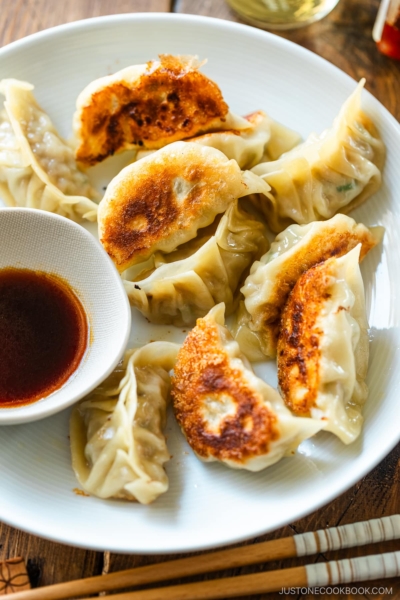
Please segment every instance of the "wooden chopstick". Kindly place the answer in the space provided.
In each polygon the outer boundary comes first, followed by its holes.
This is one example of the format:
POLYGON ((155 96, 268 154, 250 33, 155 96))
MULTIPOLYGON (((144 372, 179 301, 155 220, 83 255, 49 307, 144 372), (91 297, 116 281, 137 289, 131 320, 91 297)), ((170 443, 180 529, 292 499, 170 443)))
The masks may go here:
MULTIPOLYGON (((378 579, 400 576, 400 551, 315 564, 305 566, 241 576, 165 587, 154 589, 123 593, 110 596, 112 600, 165 600, 224 600, 244 595, 251 595, 279 591, 289 588, 306 587, 311 588, 378 579)), ((79 600, 90 600, 88 597, 79 600)))
MULTIPOLYGON (((311 555, 317 553, 391 540, 400 538, 400 514, 387 517, 306 533, 243 547, 229 549, 122 571, 39 588, 25 592, 18 593, 13 596, 14 600, 59 600, 85 596, 104 591, 110 591, 200 574, 299 556, 311 555)), ((304 566, 293 569, 288 569, 287 573, 293 570, 293 577, 299 577, 299 572, 303 573, 304 566)), ((269 575, 283 572, 281 570, 277 572, 271 571, 269 575)), ((234 581, 240 581, 237 576, 234 581)), ((202 582, 203 586, 208 582, 202 582)))

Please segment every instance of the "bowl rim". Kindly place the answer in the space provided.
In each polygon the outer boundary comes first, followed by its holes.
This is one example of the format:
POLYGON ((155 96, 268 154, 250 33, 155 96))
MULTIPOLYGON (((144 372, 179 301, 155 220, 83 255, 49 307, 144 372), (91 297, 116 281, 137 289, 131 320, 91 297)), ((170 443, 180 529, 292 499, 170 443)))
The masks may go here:
MULTIPOLYGON (((109 366, 78 394, 68 397, 61 403, 49 406, 48 400, 54 400, 61 389, 65 389, 68 379, 63 385, 48 396, 30 404, 0 409, 0 427, 4 425, 15 425, 33 422, 53 415, 73 405, 92 391, 106 379, 116 367, 126 347, 129 338, 131 327, 131 311, 128 298, 122 281, 111 259, 102 247, 96 243, 94 236, 82 226, 75 222, 60 215, 39 209, 22 207, 0 207, 0 215, 18 212, 22 215, 35 215, 35 218, 44 219, 51 221, 62 221, 65 226, 73 229, 90 242, 93 252, 97 252, 102 258, 104 268, 113 273, 115 281, 115 288, 118 293, 121 308, 125 313, 125 329, 118 350, 109 366), (24 415, 23 411, 29 406, 29 413, 24 415)), ((80 364, 70 377, 79 377, 79 372, 87 354, 86 350, 80 364)))

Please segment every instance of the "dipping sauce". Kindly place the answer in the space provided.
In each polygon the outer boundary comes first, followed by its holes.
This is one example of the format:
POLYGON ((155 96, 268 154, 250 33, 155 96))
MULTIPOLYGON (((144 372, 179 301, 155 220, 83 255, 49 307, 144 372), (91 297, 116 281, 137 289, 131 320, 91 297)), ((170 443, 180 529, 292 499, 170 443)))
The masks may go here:
POLYGON ((71 287, 61 278, 53 274, 25 269, 5 268, 0 270, 0 408, 18 406, 32 403, 51 394, 64 384, 79 366, 88 344, 88 323, 86 314, 79 299, 71 287))

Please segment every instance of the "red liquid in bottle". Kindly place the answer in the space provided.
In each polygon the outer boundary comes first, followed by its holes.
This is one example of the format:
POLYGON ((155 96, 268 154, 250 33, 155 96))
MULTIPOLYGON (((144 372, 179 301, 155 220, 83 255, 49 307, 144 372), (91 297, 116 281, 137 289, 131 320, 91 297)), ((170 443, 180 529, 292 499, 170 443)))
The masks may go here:
POLYGON ((400 0, 383 0, 377 16, 377 20, 374 27, 373 36, 380 52, 394 59, 400 60, 400 0))
POLYGON ((377 44, 379 51, 388 56, 395 59, 400 60, 400 29, 387 23, 385 23, 383 31, 381 40, 377 44))

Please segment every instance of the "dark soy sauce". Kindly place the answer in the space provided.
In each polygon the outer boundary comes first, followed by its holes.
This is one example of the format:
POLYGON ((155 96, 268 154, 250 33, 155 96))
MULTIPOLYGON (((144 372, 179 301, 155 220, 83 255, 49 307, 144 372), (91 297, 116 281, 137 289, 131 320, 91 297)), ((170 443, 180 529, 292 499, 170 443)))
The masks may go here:
POLYGON ((80 301, 70 286, 59 277, 52 274, 24 269, 5 268, 0 270, 0 408, 29 404, 49 395, 58 389, 65 383, 78 367, 86 350, 88 341, 88 324, 86 314, 80 301))

